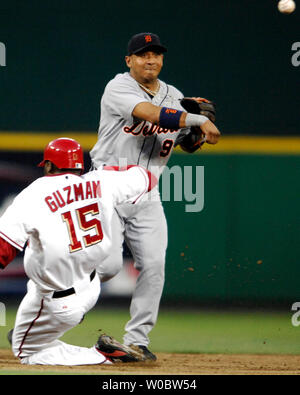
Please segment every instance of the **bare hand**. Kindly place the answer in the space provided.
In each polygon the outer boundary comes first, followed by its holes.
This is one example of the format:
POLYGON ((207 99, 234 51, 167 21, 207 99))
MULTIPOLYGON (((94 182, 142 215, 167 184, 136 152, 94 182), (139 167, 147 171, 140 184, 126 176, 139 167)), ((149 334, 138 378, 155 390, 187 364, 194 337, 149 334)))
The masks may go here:
POLYGON ((202 131, 205 135, 206 139, 206 143, 211 144, 216 144, 218 141, 221 135, 221 134, 217 127, 209 120, 200 126, 202 131))

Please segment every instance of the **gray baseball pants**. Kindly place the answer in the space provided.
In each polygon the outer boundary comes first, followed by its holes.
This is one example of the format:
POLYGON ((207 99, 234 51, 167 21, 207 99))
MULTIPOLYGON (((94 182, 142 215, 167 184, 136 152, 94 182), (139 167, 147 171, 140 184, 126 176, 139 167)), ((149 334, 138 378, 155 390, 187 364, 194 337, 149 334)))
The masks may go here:
POLYGON ((130 314, 131 318, 125 327, 124 344, 149 345, 149 339, 148 335, 156 323, 158 314, 159 306, 164 284, 165 257, 167 246, 167 225, 163 207, 160 201, 145 201, 137 204, 122 204, 117 206, 113 221, 113 230, 112 251, 108 258, 101 263, 97 271, 101 280, 105 281, 111 278, 121 270, 123 263, 123 246, 124 238, 132 254, 135 262, 135 266, 139 273, 134 291, 132 297, 130 308, 130 314))

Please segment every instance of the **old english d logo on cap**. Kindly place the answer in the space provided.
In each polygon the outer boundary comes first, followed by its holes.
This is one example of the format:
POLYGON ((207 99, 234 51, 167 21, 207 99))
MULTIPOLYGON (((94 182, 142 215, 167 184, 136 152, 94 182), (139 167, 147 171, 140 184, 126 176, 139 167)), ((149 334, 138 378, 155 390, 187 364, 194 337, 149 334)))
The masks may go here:
POLYGON ((149 32, 142 32, 144 33, 139 33, 133 36, 128 43, 128 48, 127 53, 128 55, 135 54, 142 51, 150 50, 154 50, 159 52, 160 53, 166 52, 167 51, 166 47, 161 44, 159 36, 153 33, 149 32))

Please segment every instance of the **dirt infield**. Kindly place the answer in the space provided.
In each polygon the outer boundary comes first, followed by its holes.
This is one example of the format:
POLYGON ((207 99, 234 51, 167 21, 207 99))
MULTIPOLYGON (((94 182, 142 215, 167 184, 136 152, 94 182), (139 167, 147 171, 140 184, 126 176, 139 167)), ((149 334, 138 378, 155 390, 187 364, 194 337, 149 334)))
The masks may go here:
POLYGON ((74 374, 98 374, 111 375, 115 374, 124 375, 217 375, 300 375, 300 356, 290 355, 237 355, 215 354, 177 354, 157 353, 158 361, 146 363, 136 363, 116 364, 109 366, 79 366, 73 367, 47 366, 25 366, 20 364, 18 360, 14 358, 10 350, 0 350, 0 375, 2 370, 10 371, 14 374, 20 373, 25 374, 30 374, 35 372, 43 374, 51 372, 74 374))

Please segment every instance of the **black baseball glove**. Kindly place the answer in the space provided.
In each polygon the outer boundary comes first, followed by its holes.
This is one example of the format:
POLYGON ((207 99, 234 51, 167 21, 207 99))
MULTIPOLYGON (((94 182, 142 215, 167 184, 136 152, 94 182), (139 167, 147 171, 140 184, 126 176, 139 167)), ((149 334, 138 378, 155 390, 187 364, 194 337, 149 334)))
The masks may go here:
POLYGON ((208 100, 203 98, 199 99, 199 102, 192 98, 188 98, 186 97, 180 100, 181 107, 182 106, 187 112, 195 114, 203 115, 210 119, 212 121, 211 122, 215 123, 216 117, 216 107, 214 103, 208 100))
MULTIPOLYGON (((200 99, 199 102, 194 99, 190 98, 183 98, 180 102, 181 105, 187 112, 206 116, 208 118, 214 123, 216 119, 216 107, 214 103, 206 99, 200 99)), ((204 144, 205 140, 205 136, 202 131, 200 127, 191 127, 189 132, 185 134, 180 134, 177 139, 175 145, 180 145, 183 150, 189 153, 192 153, 199 149, 204 144)))

